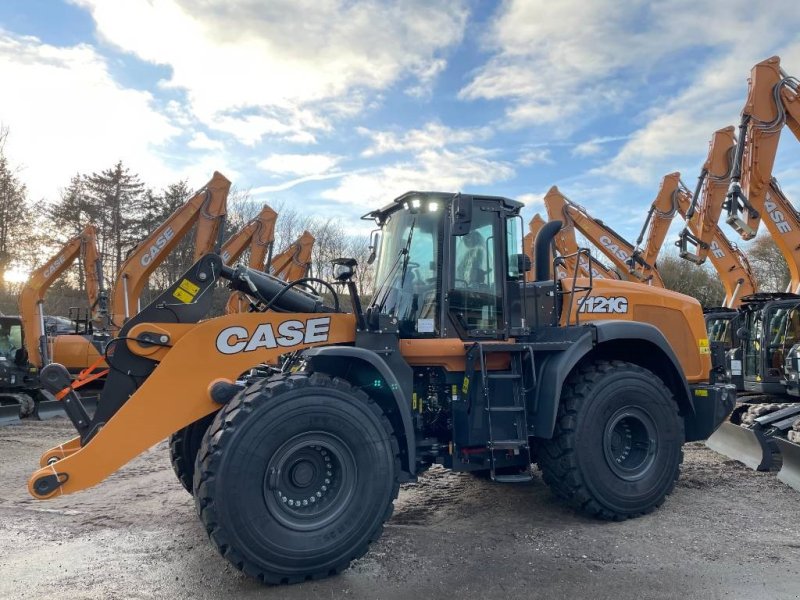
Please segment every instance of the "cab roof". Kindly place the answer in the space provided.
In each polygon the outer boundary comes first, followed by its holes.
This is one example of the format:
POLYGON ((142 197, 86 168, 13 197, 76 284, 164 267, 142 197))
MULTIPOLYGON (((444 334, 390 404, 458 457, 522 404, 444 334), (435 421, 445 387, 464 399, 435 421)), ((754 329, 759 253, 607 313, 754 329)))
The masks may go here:
POLYGON ((501 204, 503 209, 513 214, 518 214, 524 205, 522 202, 499 196, 454 193, 450 192, 424 191, 409 191, 396 198, 391 202, 379 209, 372 211, 360 217, 364 220, 374 220, 381 226, 388 216, 404 207, 413 200, 435 200, 447 205, 455 198, 460 195, 469 196, 476 200, 484 200, 501 204))

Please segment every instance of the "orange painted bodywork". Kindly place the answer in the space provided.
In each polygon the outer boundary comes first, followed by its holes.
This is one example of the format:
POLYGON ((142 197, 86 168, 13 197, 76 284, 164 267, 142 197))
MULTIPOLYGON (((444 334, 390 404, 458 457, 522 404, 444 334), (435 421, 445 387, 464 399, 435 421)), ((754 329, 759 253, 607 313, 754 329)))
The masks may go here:
MULTIPOLYGON (((691 193, 681 184, 680 173, 674 172, 663 177, 658 193, 650 208, 646 225, 646 239, 644 247, 636 250, 635 254, 642 263, 636 262, 629 272, 640 281, 647 281, 652 277, 657 267, 656 263, 668 231, 677 210, 678 197, 682 196, 684 201, 691 201, 691 193)), ((637 244, 641 243, 641 237, 637 244)))
POLYGON ((312 252, 315 240, 314 236, 309 231, 304 231, 302 235, 293 243, 281 253, 274 257, 270 265, 269 275, 270 274, 286 281, 293 281, 306 276, 311 265, 312 257, 312 252))
MULTIPOLYGON (((98 302, 102 288, 99 277, 100 269, 100 255, 98 250, 96 228, 92 225, 87 225, 81 233, 67 242, 59 252, 31 274, 21 291, 19 299, 19 310, 25 337, 25 344, 30 362, 39 368, 43 367, 46 362, 41 353, 39 343, 46 333, 41 326, 41 319, 44 309, 44 299, 47 292, 54 282, 81 256, 86 280, 86 289, 92 320, 99 321, 101 317, 98 302)), ((75 363, 63 362, 60 357, 58 361, 69 367, 75 363)), ((54 347, 50 352, 50 356, 56 356, 54 347)), ((60 337, 79 337, 85 341, 82 336, 56 336, 60 337)))
POLYGON ((68 474, 68 480, 51 496, 69 494, 95 485, 135 457, 184 426, 218 409, 208 393, 210 385, 221 378, 231 381, 258 364, 276 362, 280 354, 314 346, 352 343, 355 338, 355 317, 351 314, 302 314, 269 312, 225 315, 194 324, 142 323, 130 331, 133 337, 138 330, 165 331, 170 337, 171 347, 143 347, 131 340, 126 341, 132 351, 160 362, 154 371, 119 410, 85 446, 81 447, 75 439, 51 449, 42 456, 40 463, 45 465, 50 457, 64 457, 52 466, 46 466, 34 473, 29 481, 29 491, 35 497, 44 499, 33 491, 33 483, 38 477, 56 472, 68 474), (279 324, 289 320, 305 321, 330 317, 329 334, 322 340, 285 347, 264 348, 227 354, 218 350, 218 339, 226 328, 233 326, 244 327, 251 335, 259 325, 270 324, 276 332, 279 324))
MULTIPOLYGON (((711 366, 711 358, 708 352, 706 327, 701 306, 696 299, 673 291, 646 286, 633 282, 606 280, 593 281, 591 292, 583 291, 565 295, 562 309, 561 324, 566 325, 569 317, 569 324, 599 320, 624 320, 644 322, 653 325, 661 331, 674 351, 684 371, 686 378, 690 383, 707 381, 711 366), (609 300, 598 307, 607 309, 611 305, 621 305, 613 299, 625 298, 625 312, 583 312, 593 304, 584 300, 588 297, 609 300), (585 305, 583 311, 578 307, 585 305)), ((562 282, 565 291, 572 289, 572 280, 568 279, 562 282)), ((577 279, 578 288, 589 285, 588 279, 577 279)))
POLYGON ((139 299, 149 276, 197 222, 195 238, 194 261, 213 251, 226 211, 227 197, 231 184, 222 174, 215 172, 211 180, 146 238, 136 246, 122 265, 116 279, 111 296, 112 325, 116 328, 120 328, 126 320, 138 312, 139 299))

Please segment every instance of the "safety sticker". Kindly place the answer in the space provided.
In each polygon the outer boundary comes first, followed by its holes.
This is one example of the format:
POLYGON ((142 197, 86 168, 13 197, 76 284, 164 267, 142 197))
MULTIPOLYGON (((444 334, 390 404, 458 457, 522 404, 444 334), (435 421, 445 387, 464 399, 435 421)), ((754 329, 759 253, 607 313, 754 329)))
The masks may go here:
POLYGON ((698 339, 698 345, 700 354, 710 354, 710 347, 708 338, 698 339))
POLYGON ((177 289, 173 292, 173 296, 183 303, 190 303, 194 301, 194 299, 200 288, 187 279, 183 279, 177 289))

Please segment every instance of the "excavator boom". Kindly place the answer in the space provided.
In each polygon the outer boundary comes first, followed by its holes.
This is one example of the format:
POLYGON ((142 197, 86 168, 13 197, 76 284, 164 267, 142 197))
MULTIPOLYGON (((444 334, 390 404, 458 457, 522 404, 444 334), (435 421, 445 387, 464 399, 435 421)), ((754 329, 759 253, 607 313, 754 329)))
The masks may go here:
POLYGON ((682 196, 684 201, 691 198, 689 190, 685 188, 680 179, 680 173, 676 172, 664 176, 658 194, 651 206, 632 255, 629 272, 641 281, 649 280, 655 270, 656 262, 669 228, 677 211, 678 197, 682 196), (647 233, 647 240, 643 248, 640 246, 644 238, 647 233))
POLYGON ((718 225, 730 182, 736 143, 734 127, 730 126, 716 131, 713 135, 709 145, 709 152, 701 171, 691 205, 684 216, 688 226, 681 232, 678 244, 681 258, 702 265, 711 250, 712 239, 717 235, 718 225))
MULTIPOLYGON (((630 266, 635 249, 633 245, 628 242, 612 229, 601 221, 590 216, 586 209, 570 201, 554 186, 549 190, 544 199, 549 218, 553 220, 561 220, 567 227, 572 226, 578 230, 608 258, 621 274, 628 274, 630 281, 644 281, 630 273, 630 266)), ((653 267, 645 281, 659 287, 664 287, 663 282, 657 271, 653 267)))
POLYGON ((118 328, 129 318, 138 311, 139 299, 148 278, 169 253, 189 231, 192 226, 197 223, 194 254, 195 260, 212 251, 221 242, 218 238, 226 212, 227 197, 231 184, 222 174, 215 172, 211 180, 189 200, 179 208, 151 234, 136 246, 120 268, 112 293, 112 321, 114 326, 118 328))
POLYGON ((306 276, 311 265, 312 259, 312 252, 315 239, 313 235, 308 231, 304 231, 302 235, 284 251, 274 257, 271 262, 269 273, 273 276, 289 282, 306 276))

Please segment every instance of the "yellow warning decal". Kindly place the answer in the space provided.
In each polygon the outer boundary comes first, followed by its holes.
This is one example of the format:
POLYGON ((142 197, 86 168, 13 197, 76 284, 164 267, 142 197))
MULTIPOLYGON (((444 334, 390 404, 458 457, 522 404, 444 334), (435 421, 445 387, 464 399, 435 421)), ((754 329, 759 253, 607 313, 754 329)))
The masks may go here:
POLYGON ((696 396, 703 397, 707 397, 708 395, 708 390, 706 389, 695 389, 694 391, 694 395, 696 396))
POLYGON ((200 289, 200 287, 196 285, 187 279, 183 279, 180 285, 180 289, 181 288, 188 293, 193 296, 197 294, 200 289))
POLYGON ((706 337, 698 340, 698 346, 700 354, 710 354, 710 348, 709 341, 706 337))
POLYGON ((183 303, 189 303, 193 302, 196 295, 200 288, 187 279, 183 279, 177 289, 173 292, 173 296, 183 303))
POLYGON ((418 393, 414 392, 412 394, 412 408, 413 410, 417 410, 417 394, 418 393))
POLYGON ((470 377, 465 377, 463 381, 462 388, 462 394, 467 395, 469 390, 470 381, 470 377))

